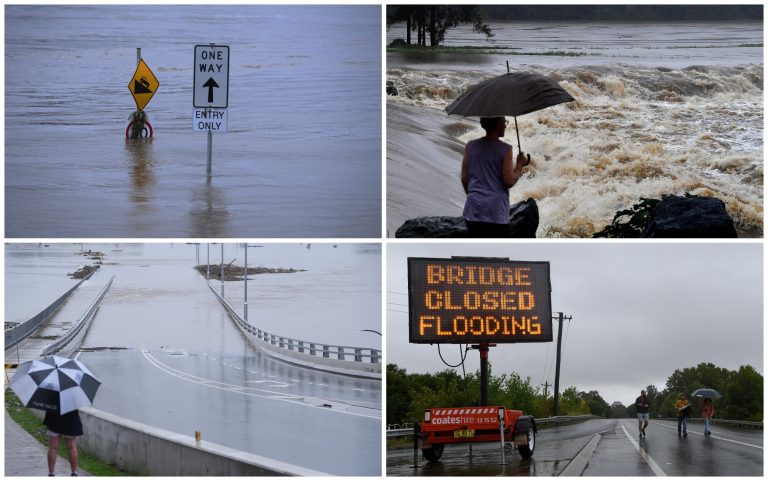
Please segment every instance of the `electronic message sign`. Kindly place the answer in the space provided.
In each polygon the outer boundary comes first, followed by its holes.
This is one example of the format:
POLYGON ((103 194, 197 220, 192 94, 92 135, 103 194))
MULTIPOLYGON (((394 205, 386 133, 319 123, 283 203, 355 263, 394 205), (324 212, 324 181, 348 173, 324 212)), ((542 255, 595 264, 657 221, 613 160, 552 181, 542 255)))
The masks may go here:
POLYGON ((409 342, 414 343, 485 343, 552 342, 551 288, 548 262, 513 261, 496 258, 456 258, 446 259, 424 258, 408 258, 409 322, 409 342))

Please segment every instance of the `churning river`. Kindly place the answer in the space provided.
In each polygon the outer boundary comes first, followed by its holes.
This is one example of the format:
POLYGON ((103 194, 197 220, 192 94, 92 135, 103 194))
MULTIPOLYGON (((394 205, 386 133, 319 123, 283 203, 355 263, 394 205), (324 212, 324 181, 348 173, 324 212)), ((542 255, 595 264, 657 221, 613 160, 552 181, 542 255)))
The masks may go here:
MULTIPOLYGON (((387 97, 387 232, 390 237, 405 220, 418 216, 461 215, 465 197, 458 177, 465 142, 483 135, 476 120, 448 116, 443 109, 466 89, 485 79, 505 73, 507 60, 512 71, 530 71, 555 78, 577 101, 518 117, 522 150, 532 155, 532 166, 509 194, 512 203, 534 197, 540 209, 539 237, 587 237, 604 228, 618 210, 628 208, 644 198, 658 198, 665 194, 714 196, 723 199, 741 237, 763 236, 763 28, 761 23, 626 23, 617 24, 565 23, 490 23, 496 35, 490 42, 466 26, 448 32, 445 45, 482 47, 499 53, 436 53, 388 52, 387 77, 399 94, 387 97)), ((394 25, 387 31, 387 42, 405 37, 404 25, 394 25)), ((503 139, 518 148, 513 122, 503 139)))

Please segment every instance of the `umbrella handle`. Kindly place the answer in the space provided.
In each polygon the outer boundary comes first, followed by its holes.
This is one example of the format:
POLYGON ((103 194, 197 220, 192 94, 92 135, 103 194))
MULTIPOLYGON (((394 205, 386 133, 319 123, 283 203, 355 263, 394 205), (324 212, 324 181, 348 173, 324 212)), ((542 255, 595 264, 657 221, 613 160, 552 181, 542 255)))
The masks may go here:
POLYGON ((518 149, 521 153, 522 151, 520 144, 520 141, 518 125, 516 116, 514 116, 515 126, 518 144, 518 149))

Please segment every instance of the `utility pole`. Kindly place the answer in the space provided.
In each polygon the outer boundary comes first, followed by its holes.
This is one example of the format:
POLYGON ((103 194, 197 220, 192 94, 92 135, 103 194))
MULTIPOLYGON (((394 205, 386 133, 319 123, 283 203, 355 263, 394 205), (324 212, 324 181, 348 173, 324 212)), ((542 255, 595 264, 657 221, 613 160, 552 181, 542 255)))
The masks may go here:
POLYGON ((544 385, 545 389, 544 394, 544 398, 546 399, 548 395, 548 388, 549 386, 548 381, 545 381, 544 385))
POLYGON ((224 295, 224 266, 223 262, 224 258, 224 244, 222 241, 221 246, 221 259, 220 270, 221 292, 221 296, 223 299, 224 295))
POLYGON ((553 416, 558 416, 559 398, 559 387, 560 373, 561 353, 562 331, 563 320, 571 321, 572 316, 565 316, 563 312, 559 312, 557 318, 552 318, 558 320, 558 337, 557 344, 556 367, 555 383, 553 416))
POLYGON ((247 260, 248 244, 246 241, 245 246, 245 255, 244 278, 244 318, 247 323, 248 321, 248 301, 247 297, 248 291, 248 281, 247 260))

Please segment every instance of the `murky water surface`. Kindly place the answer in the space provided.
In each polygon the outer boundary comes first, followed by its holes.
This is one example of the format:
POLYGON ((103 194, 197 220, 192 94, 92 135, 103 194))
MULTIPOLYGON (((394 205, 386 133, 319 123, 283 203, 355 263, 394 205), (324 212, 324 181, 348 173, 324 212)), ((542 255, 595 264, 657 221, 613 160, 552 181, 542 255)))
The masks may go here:
POLYGON ((381 220, 381 35, 379 6, 220 6, 212 16, 209 6, 140 6, 6 6, 5 11, 5 125, 6 235, 10 237, 379 237, 381 220), (229 131, 213 137, 213 178, 206 180, 206 134, 192 131, 193 46, 212 42, 230 46, 229 131), (135 71, 137 46, 161 84, 146 110, 155 132, 152 142, 124 140, 128 117, 136 108, 127 86, 135 71))

